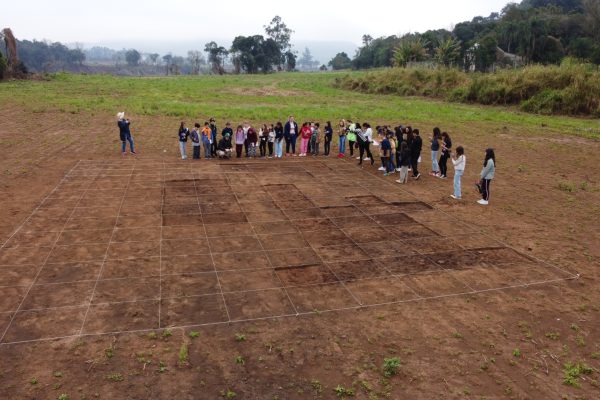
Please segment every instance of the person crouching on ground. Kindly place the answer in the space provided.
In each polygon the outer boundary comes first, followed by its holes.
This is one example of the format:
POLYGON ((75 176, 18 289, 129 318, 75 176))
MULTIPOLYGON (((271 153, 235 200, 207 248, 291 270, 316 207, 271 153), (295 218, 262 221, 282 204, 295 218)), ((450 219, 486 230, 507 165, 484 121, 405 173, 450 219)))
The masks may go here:
POLYGON ((195 125, 190 134, 191 142, 192 140, 193 154, 193 159, 200 159, 200 145, 201 147, 200 138, 200 125, 199 123, 195 123, 195 125))
POLYGON ((125 113, 120 111, 117 115, 118 121, 117 125, 118 125, 120 133, 120 139, 122 143, 122 155, 126 155, 126 143, 129 142, 130 148, 130 153, 135 155, 133 139, 130 130, 130 120, 125 118, 125 113))
POLYGON ((455 171, 454 178, 454 192, 451 196, 453 199, 460 200, 462 196, 461 195, 461 177, 463 176, 466 165, 466 157, 464 154, 464 149, 461 145, 456 148, 456 154, 453 154, 452 160, 454 167, 455 171))
MULTIPOLYGON (((217 154, 220 159, 229 159, 231 156, 232 151, 231 136, 227 132, 219 142, 217 148, 217 154)), ((241 149, 240 152, 241 154, 241 149)))
POLYGON ((189 135, 189 130, 186 126, 185 122, 182 121, 178 132, 179 144, 180 149, 181 157, 184 161, 187 157, 186 152, 186 147, 187 139, 189 135))

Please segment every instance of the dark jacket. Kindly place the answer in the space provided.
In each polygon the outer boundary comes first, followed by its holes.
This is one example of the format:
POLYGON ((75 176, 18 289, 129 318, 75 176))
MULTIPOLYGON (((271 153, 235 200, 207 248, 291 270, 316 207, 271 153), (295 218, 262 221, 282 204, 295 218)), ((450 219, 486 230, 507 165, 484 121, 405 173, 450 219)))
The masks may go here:
POLYGON ((210 123, 211 135, 211 139, 214 144, 216 142, 217 134, 217 128, 216 124, 212 123, 211 125, 210 123))
POLYGON ((414 156, 418 156, 421 152, 422 148, 422 140, 420 136, 414 136, 410 147, 411 154, 414 156))
POLYGON ((227 127, 223 129, 222 134, 223 138, 226 134, 229 134, 230 137, 233 137, 233 132, 232 128, 227 128, 227 127))
POLYGON ((333 133, 333 129, 329 127, 326 126, 325 129, 325 141, 327 142, 331 142, 333 133))
MULTIPOLYGON (((291 125, 289 121, 287 122, 286 123, 284 129, 284 137, 289 139, 291 134, 290 132, 291 130, 291 125)), ((300 133, 298 127, 298 125, 294 120, 293 124, 295 129, 295 133, 296 137, 299 136, 300 133)))
POLYGON ((227 140, 224 138, 223 138, 219 141, 218 146, 218 150, 224 151, 232 148, 231 140, 227 140))
POLYGON ((257 133, 255 129, 251 127, 248 131, 247 138, 247 140, 249 144, 252 143, 256 144, 258 139, 257 133))
POLYGON ((410 164, 410 152, 407 147, 405 150, 400 153, 400 166, 409 166, 410 164))
POLYGON ((275 135, 276 140, 281 141, 281 140, 284 136, 284 131, 282 128, 278 128, 277 125, 274 129, 275 135))
POLYGON ((188 128, 183 128, 185 129, 180 129, 178 133, 179 141, 182 142, 187 142, 187 139, 189 135, 189 131, 188 128))
POLYGON ((120 137, 121 141, 123 141, 127 140, 127 137, 130 136, 130 130, 129 125, 130 127, 130 121, 128 120, 119 120, 118 123, 117 122, 120 132, 120 137))

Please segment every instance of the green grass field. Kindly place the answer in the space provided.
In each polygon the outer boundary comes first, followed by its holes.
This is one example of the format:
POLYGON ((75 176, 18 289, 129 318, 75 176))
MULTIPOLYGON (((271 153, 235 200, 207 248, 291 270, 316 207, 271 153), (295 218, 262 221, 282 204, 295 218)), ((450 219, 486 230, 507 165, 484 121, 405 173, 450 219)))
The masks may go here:
MULTIPOLYGON (((340 118, 368 121, 374 125, 406 123, 424 127, 439 125, 456 128, 465 123, 472 123, 483 131, 500 125, 518 129, 523 134, 539 134, 544 131, 600 139, 600 125, 597 120, 552 116, 542 116, 519 112, 516 108, 490 107, 449 103, 422 98, 364 94, 333 88, 333 80, 349 72, 331 73, 288 73, 248 76, 155 77, 124 77, 57 74, 43 80, 6 82, 0 85, 0 104, 13 104, 33 113, 58 112, 78 114, 82 112, 96 113, 126 111, 130 114, 204 119, 213 115, 220 121, 231 120, 234 124, 246 120, 256 123, 282 121, 290 114, 295 114, 299 120, 311 119, 323 122, 330 120, 334 123, 340 118)), ((356 76, 364 72, 351 72, 356 76)))

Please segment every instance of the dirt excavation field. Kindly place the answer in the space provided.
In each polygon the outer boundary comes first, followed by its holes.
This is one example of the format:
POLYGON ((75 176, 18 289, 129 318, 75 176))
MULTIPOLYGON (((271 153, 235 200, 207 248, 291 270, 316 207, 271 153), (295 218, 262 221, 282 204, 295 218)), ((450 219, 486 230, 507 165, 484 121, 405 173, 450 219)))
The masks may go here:
MULTIPOLYGON (((139 156, 120 157, 113 114, 31 112, 11 103, 0 108, 0 173, 0 294, 0 397, 8 399, 322 399, 339 398, 376 399, 595 399, 600 397, 600 285, 598 279, 600 203, 596 161, 600 147, 597 141, 512 125, 455 123, 447 127, 457 142, 465 146, 468 159, 461 203, 451 200, 452 182, 425 176, 402 187, 370 166, 358 167, 355 160, 319 157, 276 160, 182 161, 177 157, 176 117, 131 115, 139 156), (480 207, 474 185, 487 145, 496 148, 498 167, 489 207, 480 207), (32 132, 34 139, 23 139, 23 132, 32 132)), ((429 132, 434 124, 422 123, 421 132, 429 132)))

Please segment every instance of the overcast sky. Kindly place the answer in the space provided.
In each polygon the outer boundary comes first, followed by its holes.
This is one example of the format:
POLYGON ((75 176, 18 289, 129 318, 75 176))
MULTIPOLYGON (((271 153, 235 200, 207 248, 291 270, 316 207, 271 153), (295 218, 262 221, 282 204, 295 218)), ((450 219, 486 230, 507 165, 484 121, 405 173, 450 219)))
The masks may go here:
MULTIPOLYGON (((414 1, 392 0, 352 0, 338 1, 316 0, 214 0, 210 1, 160 0, 24 0, 11 2, 4 7, 0 16, 0 28, 10 27, 17 38, 58 41, 65 43, 81 42, 87 44, 111 43, 116 47, 127 47, 128 43, 206 39, 229 40, 238 35, 263 34, 263 27, 276 15, 280 15, 286 24, 295 31, 291 41, 344 41, 360 44, 362 35, 367 33, 375 37, 441 28, 449 29, 452 25, 479 15, 487 16, 492 12, 501 10, 508 0, 418 0, 414 1)), ((228 47, 230 43, 221 43, 228 47)))

